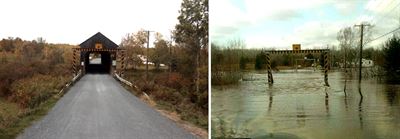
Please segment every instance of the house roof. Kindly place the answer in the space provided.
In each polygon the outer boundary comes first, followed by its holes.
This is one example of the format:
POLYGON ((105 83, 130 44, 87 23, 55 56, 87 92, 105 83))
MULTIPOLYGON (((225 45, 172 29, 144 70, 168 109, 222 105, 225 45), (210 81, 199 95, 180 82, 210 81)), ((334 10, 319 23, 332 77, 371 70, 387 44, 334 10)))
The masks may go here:
POLYGON ((83 42, 79 45, 82 48, 95 48, 95 44, 98 43, 102 43, 103 47, 109 49, 118 49, 116 48, 120 47, 101 33, 99 32, 97 33, 83 42))

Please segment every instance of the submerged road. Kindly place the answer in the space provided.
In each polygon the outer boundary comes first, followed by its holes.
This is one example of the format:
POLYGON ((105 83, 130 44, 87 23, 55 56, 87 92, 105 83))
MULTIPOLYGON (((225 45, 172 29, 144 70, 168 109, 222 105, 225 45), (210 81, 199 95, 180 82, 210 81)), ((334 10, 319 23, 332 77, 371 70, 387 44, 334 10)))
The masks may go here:
POLYGON ((21 139, 75 139, 79 138, 86 139, 120 139, 143 138, 197 138, 168 119, 164 117, 122 87, 112 76, 104 74, 87 74, 70 89, 57 103, 45 117, 28 128, 16 138, 21 139))

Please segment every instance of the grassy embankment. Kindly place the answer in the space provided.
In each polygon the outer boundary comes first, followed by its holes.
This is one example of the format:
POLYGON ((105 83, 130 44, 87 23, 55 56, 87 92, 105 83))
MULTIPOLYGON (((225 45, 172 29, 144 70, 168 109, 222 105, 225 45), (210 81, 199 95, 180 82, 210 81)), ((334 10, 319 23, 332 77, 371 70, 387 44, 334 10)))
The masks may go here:
MULTIPOLYGON (((14 138, 35 121, 46 115, 48 111, 53 107, 62 94, 59 94, 60 90, 64 87, 67 82, 71 80, 70 69, 71 45, 55 45, 46 43, 42 44, 31 41, 24 41, 16 38, 13 42, 14 46, 8 50, 0 49, 0 62, 2 66, 0 66, 0 138, 14 138)), ((2 48, 11 43, 3 43, 10 40, 2 40, 0 44, 2 44, 2 48)))
POLYGON ((68 77, 52 75, 36 75, 32 77, 26 78, 16 81, 11 85, 12 89, 14 95, 7 98, 0 98, 0 138, 14 138, 20 133, 27 127, 29 126, 35 121, 46 115, 48 111, 53 107, 62 94, 58 94, 62 88, 69 79, 68 77))
POLYGON ((47 100, 35 108, 31 109, 20 109, 17 104, 9 102, 5 100, 0 100, 0 114, 2 121, 1 120, 2 123, 0 127, 0 139, 4 139, 15 138, 19 134, 26 128, 32 124, 33 122, 38 120, 44 116, 48 114, 47 113, 56 103, 60 97, 61 96, 55 95, 47 100))
MULTIPOLYGON (((204 109, 204 107, 200 107, 197 102, 193 102, 190 97, 193 97, 191 92, 189 90, 192 85, 189 80, 179 73, 173 72, 170 73, 167 69, 163 67, 159 70, 154 70, 154 67, 149 67, 148 77, 148 81, 146 83, 146 74, 145 67, 143 66, 133 70, 127 70, 125 73, 125 78, 130 81, 134 83, 138 88, 134 91, 136 96, 144 98, 143 94, 137 92, 144 92, 150 96, 152 102, 148 102, 160 112, 181 125, 185 128, 204 138, 207 138, 208 118, 208 109, 204 109)), ((202 86, 207 85, 207 83, 203 80, 202 86)), ((195 96, 198 97, 203 97, 201 96, 195 96)))

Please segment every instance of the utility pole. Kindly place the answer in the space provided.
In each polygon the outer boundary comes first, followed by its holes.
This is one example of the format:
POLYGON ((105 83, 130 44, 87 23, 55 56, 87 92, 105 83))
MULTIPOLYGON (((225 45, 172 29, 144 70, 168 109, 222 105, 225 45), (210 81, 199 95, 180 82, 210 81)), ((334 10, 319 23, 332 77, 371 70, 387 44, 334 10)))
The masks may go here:
POLYGON ((362 99, 363 96, 361 92, 361 85, 362 73, 361 75, 362 71, 362 58, 363 42, 363 35, 364 27, 369 26, 370 26, 369 24, 365 24, 361 23, 360 25, 355 25, 355 27, 360 27, 360 50, 359 54, 360 52, 359 63, 359 93, 362 99))
POLYGON ((150 39, 149 41, 150 36, 150 32, 152 31, 148 30, 147 31, 147 42, 146 57, 146 81, 148 81, 148 66, 149 52, 149 47, 150 39))
POLYGON ((171 69, 172 65, 172 41, 170 41, 169 44, 169 73, 173 72, 172 71, 172 67, 171 69))
POLYGON ((347 66, 347 61, 346 57, 347 55, 347 51, 346 53, 347 46, 346 45, 342 48, 344 48, 344 63, 345 77, 344 90, 345 98, 347 95, 346 91, 347 81, 347 73, 348 75, 347 66))

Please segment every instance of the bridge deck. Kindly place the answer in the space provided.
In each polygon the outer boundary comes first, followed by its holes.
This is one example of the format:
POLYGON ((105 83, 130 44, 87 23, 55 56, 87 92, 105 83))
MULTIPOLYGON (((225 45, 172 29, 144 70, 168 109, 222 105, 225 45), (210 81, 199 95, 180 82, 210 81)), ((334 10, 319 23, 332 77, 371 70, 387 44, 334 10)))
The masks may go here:
POLYGON ((126 90, 114 79, 110 75, 104 74, 87 74, 79 81, 60 99, 52 110, 44 118, 25 130, 22 134, 17 137, 20 139, 30 139, 49 138, 53 139, 90 138, 105 138, 109 139, 116 138, 196 138, 189 133, 179 127, 174 123, 168 119, 162 116, 156 111, 131 94, 126 90))

